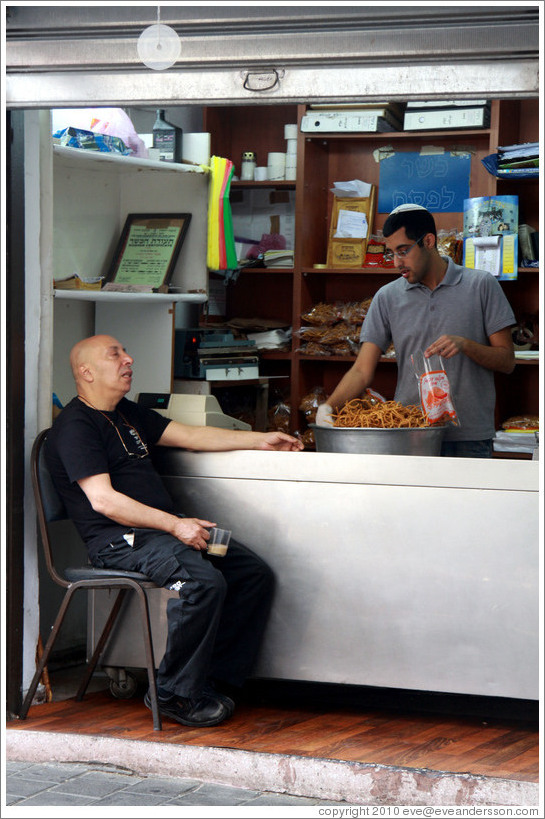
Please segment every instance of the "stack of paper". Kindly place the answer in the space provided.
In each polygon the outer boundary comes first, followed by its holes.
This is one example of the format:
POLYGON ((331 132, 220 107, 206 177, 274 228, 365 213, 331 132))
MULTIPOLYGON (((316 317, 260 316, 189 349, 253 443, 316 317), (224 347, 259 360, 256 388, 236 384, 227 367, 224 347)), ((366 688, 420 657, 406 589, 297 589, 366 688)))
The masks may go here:
POLYGON ((533 142, 531 143, 518 144, 502 147, 498 147, 497 151, 498 155, 498 170, 512 170, 534 168, 539 168, 539 142, 533 142))
POLYGON ((510 178, 517 177, 522 178, 539 177, 539 142, 532 142, 498 147, 497 152, 489 155, 481 160, 486 169, 497 178, 510 178))
POLYGON ((255 341, 257 349, 270 350, 281 350, 290 346, 292 332, 291 327, 286 330, 282 329, 278 329, 255 333, 247 333, 247 339, 255 341))
POLYGON ((498 430, 493 441, 494 450, 500 452, 513 452, 533 454, 538 445, 535 431, 531 430, 525 431, 510 432, 498 430))
POLYGON ((263 259, 265 267, 286 268, 293 267, 294 261, 294 251, 283 249, 281 250, 268 250, 263 253, 263 259))

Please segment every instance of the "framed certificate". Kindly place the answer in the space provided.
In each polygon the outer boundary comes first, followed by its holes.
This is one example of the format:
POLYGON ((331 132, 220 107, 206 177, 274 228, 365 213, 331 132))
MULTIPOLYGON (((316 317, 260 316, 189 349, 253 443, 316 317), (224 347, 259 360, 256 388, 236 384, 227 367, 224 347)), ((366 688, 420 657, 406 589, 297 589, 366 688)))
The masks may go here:
POLYGON ((167 288, 172 275, 191 220, 191 213, 180 214, 129 214, 127 218, 106 277, 105 287, 113 289, 142 290, 163 290, 167 288))

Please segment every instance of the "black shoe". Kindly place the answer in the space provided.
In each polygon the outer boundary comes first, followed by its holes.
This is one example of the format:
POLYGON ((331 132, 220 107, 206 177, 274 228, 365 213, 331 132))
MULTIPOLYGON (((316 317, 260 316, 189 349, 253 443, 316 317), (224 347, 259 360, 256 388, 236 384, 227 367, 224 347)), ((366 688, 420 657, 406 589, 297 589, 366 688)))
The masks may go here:
MULTIPOLYGON (((218 725, 230 716, 229 710, 224 703, 205 695, 197 699, 173 698, 168 701, 159 701, 159 710, 162 715, 184 725, 194 727, 208 727, 218 725)), ((151 698, 148 690, 144 698, 145 705, 151 710, 151 698)))
POLYGON ((214 682, 208 680, 204 689, 204 693, 208 698, 219 701, 221 703, 227 708, 229 716, 232 716, 235 708, 235 702, 226 694, 218 690, 214 682))

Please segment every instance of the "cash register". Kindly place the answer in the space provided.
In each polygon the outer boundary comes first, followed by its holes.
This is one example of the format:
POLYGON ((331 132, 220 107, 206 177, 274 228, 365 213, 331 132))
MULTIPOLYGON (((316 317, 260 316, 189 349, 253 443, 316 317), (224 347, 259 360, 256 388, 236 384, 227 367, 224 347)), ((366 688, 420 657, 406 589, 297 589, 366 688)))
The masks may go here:
POLYGON ((224 413, 216 397, 212 395, 207 395, 171 393, 148 393, 139 393, 137 403, 143 407, 153 409, 169 419, 192 426, 210 426, 237 430, 251 430, 250 425, 224 413))

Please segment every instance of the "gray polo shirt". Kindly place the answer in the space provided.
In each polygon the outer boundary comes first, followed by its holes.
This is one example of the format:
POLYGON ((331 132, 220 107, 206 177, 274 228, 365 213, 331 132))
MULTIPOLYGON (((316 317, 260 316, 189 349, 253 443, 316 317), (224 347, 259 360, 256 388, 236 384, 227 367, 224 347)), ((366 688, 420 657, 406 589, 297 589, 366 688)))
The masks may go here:
MULTIPOLYGON (((444 257, 449 263, 443 280, 433 291, 421 284, 410 284, 402 276, 380 288, 374 297, 362 327, 360 340, 373 342, 384 352, 393 341, 399 371, 395 399, 405 405, 419 403, 418 385, 410 354, 424 350, 441 335, 446 334, 462 336, 486 345, 490 335, 516 323, 514 314, 498 281, 488 272, 465 268, 444 257)), ((447 440, 484 440, 494 436, 495 428, 494 420, 495 396, 494 373, 476 364, 463 354, 459 354, 443 362, 449 379, 453 401, 460 421, 460 427, 449 426, 445 436, 447 440)))

